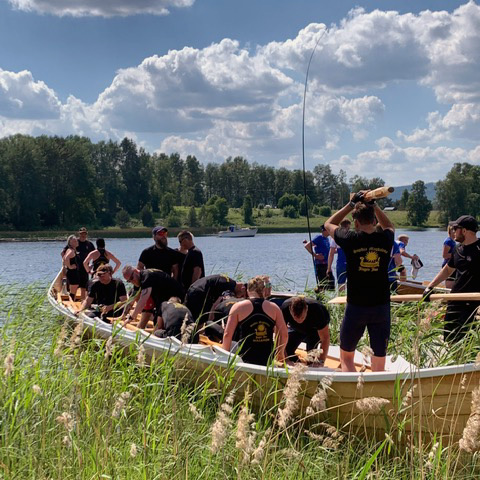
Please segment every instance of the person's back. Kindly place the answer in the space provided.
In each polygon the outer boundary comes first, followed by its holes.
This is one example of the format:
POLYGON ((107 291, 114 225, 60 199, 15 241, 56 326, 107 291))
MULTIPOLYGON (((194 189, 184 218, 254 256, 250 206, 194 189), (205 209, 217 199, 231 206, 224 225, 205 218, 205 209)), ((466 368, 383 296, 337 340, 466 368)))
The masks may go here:
POLYGON ((349 283, 347 298, 348 303, 355 305, 368 306, 381 305, 390 302, 390 295, 388 277, 391 250, 393 245, 394 233, 389 229, 368 233, 361 231, 345 231, 339 228, 335 233, 335 242, 343 248, 347 261, 347 276, 349 283))
POLYGON ((159 307, 163 301, 167 300, 171 297, 176 297, 183 298, 184 293, 182 287, 179 282, 178 282, 164 271, 153 269, 147 269, 140 271, 140 286, 142 290, 149 288, 152 288, 151 296, 156 306, 159 307))
POLYGON ((225 275, 212 275, 201 278, 192 284, 188 290, 186 295, 185 304, 190 310, 195 319, 198 319, 201 315, 206 321, 215 301, 221 296, 224 291, 229 290, 235 291, 237 282, 225 275))
POLYGON ((263 305, 266 300, 262 298, 251 298, 244 301, 252 303, 253 309, 252 311, 246 318, 239 322, 236 332, 235 338, 239 346, 239 352, 244 362, 262 365, 267 365, 273 354, 275 321, 264 312, 263 305))

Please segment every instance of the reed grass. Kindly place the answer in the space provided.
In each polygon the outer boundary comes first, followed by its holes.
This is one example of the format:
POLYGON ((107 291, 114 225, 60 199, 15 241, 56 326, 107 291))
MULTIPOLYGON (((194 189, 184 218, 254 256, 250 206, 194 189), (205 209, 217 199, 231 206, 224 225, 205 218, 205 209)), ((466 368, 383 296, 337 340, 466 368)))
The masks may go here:
MULTIPOLYGON (((365 438, 352 429, 342 428, 321 418, 329 388, 328 380, 321 386, 307 418, 299 418, 294 404, 302 374, 301 370, 295 372, 290 385, 291 397, 281 399, 282 385, 275 382, 263 396, 278 399, 273 408, 266 400, 254 411, 250 400, 255 390, 238 397, 233 389, 233 372, 219 374, 212 366, 208 376, 193 379, 175 357, 159 356, 145 363, 139 344, 123 349, 108 341, 79 337, 45 301, 45 290, 0 287, 1 324, 0 367, 0 479, 7 479, 274 479, 413 478, 450 479, 478 478, 480 467, 478 452, 461 451, 458 444, 444 445, 435 440, 424 446, 411 439, 400 444, 395 437, 401 429, 400 418, 384 439, 365 438)), ((394 326, 392 350, 424 365, 474 357, 479 349, 476 337, 469 339, 456 352, 446 351, 436 337, 441 334, 433 313, 428 331, 420 320, 433 306, 394 307, 394 326), (409 352, 408 343, 417 347, 418 353, 409 352)), ((331 310, 333 338, 341 319, 341 309, 331 310)), ((408 397, 391 401, 404 402, 408 413, 408 397)), ((474 405, 471 413, 477 416, 479 405, 474 405)), ((468 441, 468 448, 475 450, 475 442, 468 441)), ((375 408, 386 408, 373 401, 375 408)))

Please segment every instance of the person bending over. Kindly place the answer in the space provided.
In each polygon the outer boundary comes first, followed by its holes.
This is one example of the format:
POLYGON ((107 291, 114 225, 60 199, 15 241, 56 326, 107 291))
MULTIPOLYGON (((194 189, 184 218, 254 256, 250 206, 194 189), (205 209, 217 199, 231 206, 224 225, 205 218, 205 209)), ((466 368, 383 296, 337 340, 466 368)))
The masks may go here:
POLYGON ((154 335, 160 338, 174 337, 180 340, 187 340, 188 343, 198 343, 198 335, 194 335, 193 328, 190 326, 196 324, 189 309, 181 303, 181 299, 177 297, 172 297, 167 301, 162 302, 157 319, 156 328, 154 335), (188 339, 183 338, 184 336, 181 329, 186 329, 188 339))
POLYGON ((244 362, 267 366, 270 359, 274 357, 282 363, 285 359, 285 348, 288 336, 287 328, 280 307, 264 298, 265 284, 263 276, 256 276, 249 280, 247 288, 249 298, 234 305, 230 311, 222 343, 225 350, 238 351, 244 362), (232 342, 234 335, 237 340, 232 350, 232 342))
MULTIPOLYGON (((132 314, 127 314, 125 317, 124 325, 137 318, 138 314, 143 311, 150 298, 153 302, 155 310, 154 313, 154 323, 162 302, 167 301, 171 296, 182 298, 184 293, 182 287, 176 280, 166 273, 160 270, 152 269, 148 269, 140 270, 130 265, 123 267, 122 273, 126 281, 133 284, 135 287, 140 288, 140 295, 137 300, 135 308, 132 314)), ((139 328, 145 328, 151 315, 143 315, 138 325, 139 328)))
POLYGON ((321 343, 322 352, 317 360, 312 361, 312 366, 323 366, 328 354, 330 342, 329 327, 330 317, 327 309, 315 299, 302 296, 297 296, 288 299, 284 302, 281 308, 284 318, 288 328, 288 342, 286 348, 287 361, 297 362, 298 358, 295 352, 301 342, 305 342, 307 351, 313 350, 321 343))
POLYGON ((372 371, 384 371, 390 328, 390 294, 388 274, 388 267, 394 239, 394 227, 383 211, 375 203, 367 204, 363 202, 365 191, 353 195, 352 200, 330 218, 325 225, 337 244, 344 249, 347 261, 347 273, 348 283, 346 308, 340 331, 340 355, 342 371, 355 371, 354 356, 355 350, 365 330, 368 329, 371 347, 374 353, 372 360, 372 371), (339 228, 340 223, 351 211, 354 221, 355 231, 347 231, 339 228), (376 218, 383 230, 376 230, 376 218))

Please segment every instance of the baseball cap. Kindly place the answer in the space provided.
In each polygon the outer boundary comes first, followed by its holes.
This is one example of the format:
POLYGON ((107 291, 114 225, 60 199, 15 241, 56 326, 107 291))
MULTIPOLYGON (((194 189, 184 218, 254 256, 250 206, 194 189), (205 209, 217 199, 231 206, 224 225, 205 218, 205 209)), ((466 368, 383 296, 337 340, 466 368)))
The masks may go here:
POLYGON ((476 219, 472 216, 468 215, 462 215, 454 222, 453 226, 456 227, 460 227, 475 232, 478 230, 478 223, 476 219))
POLYGON ((159 232, 164 231, 168 232, 168 229, 166 227, 162 226, 157 226, 152 229, 152 234, 153 236, 157 234, 159 232))

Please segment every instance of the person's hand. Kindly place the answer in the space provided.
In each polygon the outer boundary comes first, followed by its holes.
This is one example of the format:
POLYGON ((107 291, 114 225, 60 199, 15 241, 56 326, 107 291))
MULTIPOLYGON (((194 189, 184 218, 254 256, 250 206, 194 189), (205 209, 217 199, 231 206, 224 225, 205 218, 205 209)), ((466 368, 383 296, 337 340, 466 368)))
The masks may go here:
POLYGON ((424 289, 422 301, 426 302, 430 302, 431 300, 430 298, 433 293, 433 288, 428 287, 424 289))
POLYGON ((105 315, 106 314, 113 309, 113 306, 111 305, 107 306, 103 306, 101 310, 102 315, 105 315))
POLYGON ((357 193, 354 193, 350 201, 352 203, 357 203, 361 201, 363 201, 364 195, 365 195, 363 191, 361 191, 357 193))

